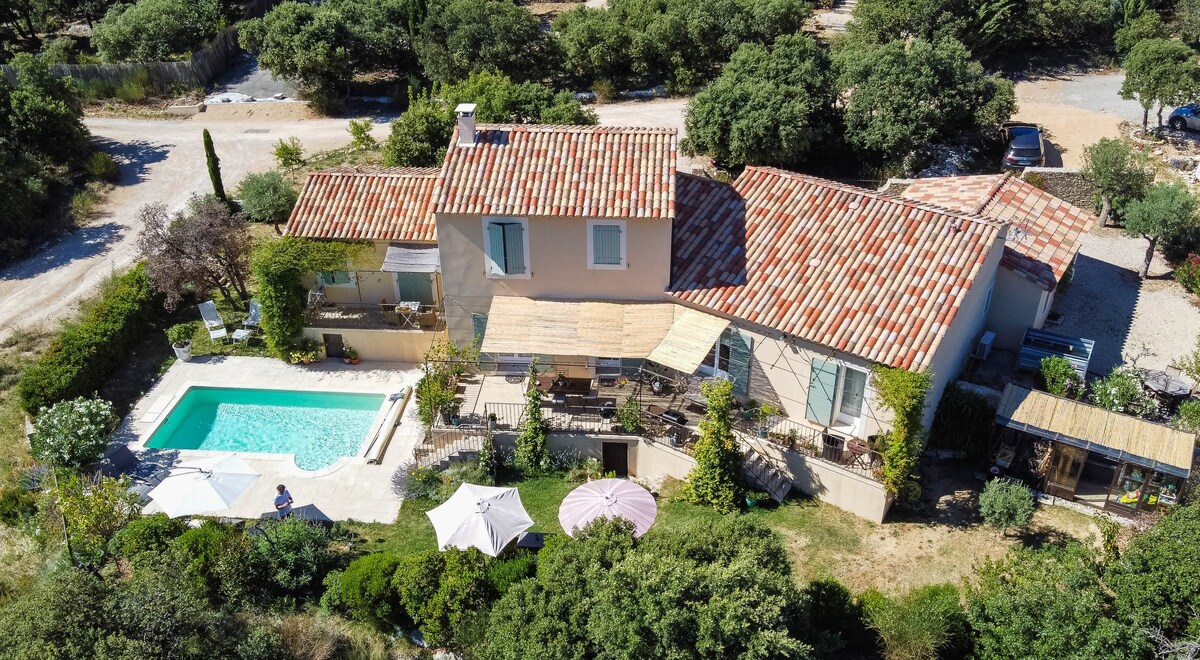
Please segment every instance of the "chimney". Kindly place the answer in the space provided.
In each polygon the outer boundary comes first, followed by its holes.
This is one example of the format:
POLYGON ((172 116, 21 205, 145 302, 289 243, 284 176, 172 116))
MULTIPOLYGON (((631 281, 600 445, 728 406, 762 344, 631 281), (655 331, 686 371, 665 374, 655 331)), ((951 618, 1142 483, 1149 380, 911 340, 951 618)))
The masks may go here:
POLYGON ((475 124, 476 104, 472 103, 462 103, 457 106, 455 110, 458 118, 458 139, 457 146, 464 147, 471 147, 475 145, 476 141, 476 131, 475 124))

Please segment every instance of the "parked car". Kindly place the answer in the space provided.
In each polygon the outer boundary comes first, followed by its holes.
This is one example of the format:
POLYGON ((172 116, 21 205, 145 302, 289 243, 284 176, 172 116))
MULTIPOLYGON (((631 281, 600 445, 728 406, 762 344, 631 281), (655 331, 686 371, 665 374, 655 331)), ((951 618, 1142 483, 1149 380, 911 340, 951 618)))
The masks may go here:
POLYGON ((1168 122, 1169 127, 1175 130, 1182 130, 1187 129, 1196 130, 1200 130, 1200 104, 1189 104, 1177 108, 1172 111, 1169 117, 1168 122))
POLYGON ((1010 168, 1038 167, 1045 164, 1045 155, 1043 139, 1039 127, 1034 124, 1015 122, 1006 122, 1000 126, 1008 145, 1002 160, 1002 167, 1010 168))

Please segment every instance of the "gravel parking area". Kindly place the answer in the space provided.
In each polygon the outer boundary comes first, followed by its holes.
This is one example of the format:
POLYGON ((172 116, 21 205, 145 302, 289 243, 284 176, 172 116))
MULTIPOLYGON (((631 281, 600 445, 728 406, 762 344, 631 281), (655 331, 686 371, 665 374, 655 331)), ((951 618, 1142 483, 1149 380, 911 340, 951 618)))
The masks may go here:
POLYGON ((1048 330, 1064 335, 1086 337, 1096 341, 1089 370, 1102 375, 1124 361, 1136 360, 1138 368, 1165 369, 1174 359, 1194 349, 1200 329, 1200 312, 1195 299, 1170 278, 1170 268, 1157 254, 1152 264, 1149 278, 1143 282, 1137 275, 1147 245, 1144 239, 1127 237, 1120 229, 1096 228, 1083 238, 1073 280, 1067 292, 1057 298, 1054 309, 1064 315, 1062 325, 1048 330))

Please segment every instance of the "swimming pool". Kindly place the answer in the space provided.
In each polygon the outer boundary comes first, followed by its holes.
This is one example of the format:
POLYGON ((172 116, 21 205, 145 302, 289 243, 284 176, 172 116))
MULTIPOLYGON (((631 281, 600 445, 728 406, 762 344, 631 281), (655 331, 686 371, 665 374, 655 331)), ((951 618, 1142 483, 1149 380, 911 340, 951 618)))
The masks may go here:
POLYGON ((338 458, 357 454, 386 398, 384 394, 371 394, 193 386, 185 392, 147 442, 146 447, 194 450, 294 454, 296 464, 304 470, 318 470, 333 464, 338 458))

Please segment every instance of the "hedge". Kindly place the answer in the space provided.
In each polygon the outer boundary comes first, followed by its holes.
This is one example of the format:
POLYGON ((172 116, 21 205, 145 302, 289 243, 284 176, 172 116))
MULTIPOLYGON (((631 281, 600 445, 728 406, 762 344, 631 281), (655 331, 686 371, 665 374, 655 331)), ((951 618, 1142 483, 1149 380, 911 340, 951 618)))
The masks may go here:
POLYGON ((133 270, 115 279, 104 291, 101 298, 82 321, 66 325, 39 360, 24 372, 18 384, 17 392, 22 408, 32 414, 61 401, 94 394, 113 371, 128 357, 137 341, 146 334, 162 307, 158 297, 151 288, 143 268, 140 264, 133 270))

